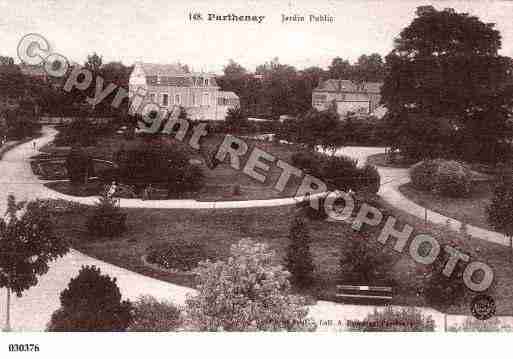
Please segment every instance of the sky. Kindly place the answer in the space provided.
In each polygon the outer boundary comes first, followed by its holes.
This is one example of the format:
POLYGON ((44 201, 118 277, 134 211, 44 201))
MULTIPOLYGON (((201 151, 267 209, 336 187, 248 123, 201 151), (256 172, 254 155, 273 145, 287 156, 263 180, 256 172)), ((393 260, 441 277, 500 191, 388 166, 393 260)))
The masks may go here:
POLYGON ((431 4, 438 9, 449 7, 478 16, 482 21, 495 23, 503 38, 502 55, 513 56, 513 2, 493 1, 435 1, 391 0, 387 1, 369 0, 348 1, 340 0, 285 0, 281 1, 233 0, 108 0, 0 0, 0 55, 16 57, 17 42, 27 33, 41 33, 50 43, 53 50, 78 63, 83 63, 88 54, 96 52, 102 56, 104 62, 117 61, 130 65, 137 61, 161 63, 181 62, 196 71, 220 72, 231 58, 252 72, 258 65, 277 57, 280 61, 300 69, 310 66, 327 67, 334 57, 339 56, 353 62, 362 54, 378 53, 384 56, 393 48, 393 39, 414 19, 416 6, 431 4), (222 15, 234 14, 239 15, 266 16, 262 22, 223 22, 205 21, 209 13, 222 15), (334 22, 310 23, 308 18, 310 14, 332 16, 334 22), (282 16, 302 15, 306 22, 282 23, 282 16), (204 21, 190 21, 189 13, 201 13, 204 21))

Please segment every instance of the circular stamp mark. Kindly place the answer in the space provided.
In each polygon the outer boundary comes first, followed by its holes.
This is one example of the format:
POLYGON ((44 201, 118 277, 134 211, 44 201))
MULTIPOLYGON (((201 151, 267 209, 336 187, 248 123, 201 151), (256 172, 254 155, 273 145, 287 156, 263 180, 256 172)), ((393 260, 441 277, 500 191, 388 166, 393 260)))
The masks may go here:
POLYGON ((486 320, 491 318, 495 313, 496 307, 495 302, 493 298, 485 294, 481 294, 473 298, 471 305, 471 311, 474 317, 479 320, 486 320))

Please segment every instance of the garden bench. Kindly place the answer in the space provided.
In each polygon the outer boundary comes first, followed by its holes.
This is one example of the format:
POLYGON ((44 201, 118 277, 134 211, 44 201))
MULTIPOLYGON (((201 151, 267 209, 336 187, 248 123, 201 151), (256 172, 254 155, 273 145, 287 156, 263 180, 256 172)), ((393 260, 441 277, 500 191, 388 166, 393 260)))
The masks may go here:
POLYGON ((337 288, 336 297, 338 298, 353 299, 353 300, 362 299, 372 300, 389 301, 393 298, 393 288, 388 286, 369 286, 347 285, 337 285, 336 288, 337 288))

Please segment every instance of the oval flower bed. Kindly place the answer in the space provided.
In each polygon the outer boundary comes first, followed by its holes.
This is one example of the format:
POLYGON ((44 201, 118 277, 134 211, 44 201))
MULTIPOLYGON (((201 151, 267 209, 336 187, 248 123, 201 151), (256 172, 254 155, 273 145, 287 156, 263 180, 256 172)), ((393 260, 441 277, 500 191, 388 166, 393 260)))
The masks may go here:
POLYGON ((145 259, 148 263, 156 265, 163 269, 184 272, 188 272, 197 267, 198 263, 206 259, 213 258, 208 253, 205 246, 200 243, 194 242, 167 242, 149 247, 145 259))

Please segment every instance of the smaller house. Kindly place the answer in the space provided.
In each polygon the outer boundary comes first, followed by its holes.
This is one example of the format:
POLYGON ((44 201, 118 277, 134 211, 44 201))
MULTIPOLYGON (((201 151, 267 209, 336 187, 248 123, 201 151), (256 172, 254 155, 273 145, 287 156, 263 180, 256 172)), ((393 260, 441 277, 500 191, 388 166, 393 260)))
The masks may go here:
POLYGON ((334 105, 337 111, 340 116, 345 116, 349 113, 365 115, 371 114, 378 108, 381 97, 381 88, 383 84, 379 82, 364 82, 358 83, 348 80, 329 79, 321 83, 318 87, 313 90, 312 97, 312 106, 320 111, 326 110, 334 105))

